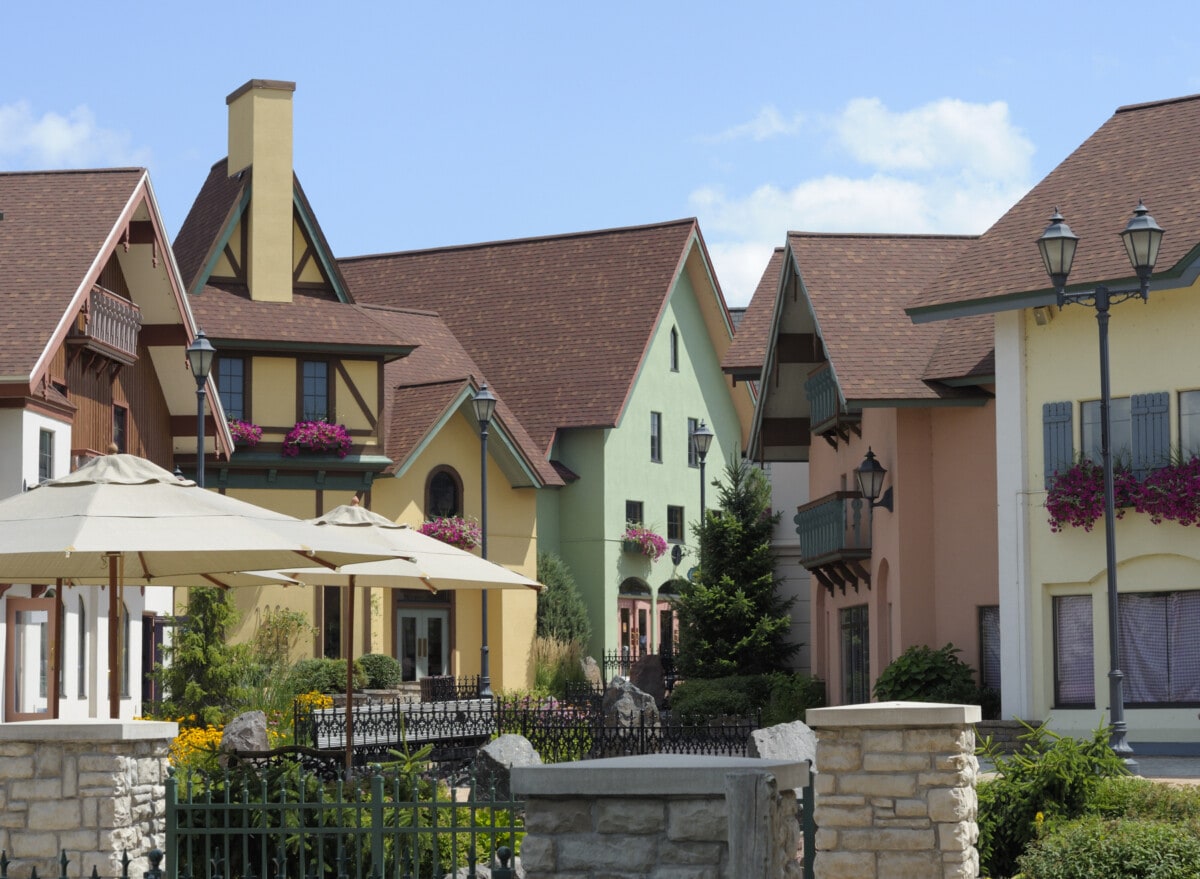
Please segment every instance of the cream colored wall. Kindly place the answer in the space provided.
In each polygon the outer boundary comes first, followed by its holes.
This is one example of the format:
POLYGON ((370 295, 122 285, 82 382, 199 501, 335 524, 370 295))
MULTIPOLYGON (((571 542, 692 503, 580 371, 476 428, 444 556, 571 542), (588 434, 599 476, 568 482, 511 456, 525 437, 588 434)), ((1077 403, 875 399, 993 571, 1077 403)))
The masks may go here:
POLYGON ((263 442, 282 442, 286 431, 296 422, 296 360, 291 357, 274 357, 254 356, 251 365, 251 387, 252 415, 255 423, 264 427, 263 442), (266 430, 270 427, 276 427, 275 431, 266 430))
MULTIPOLYGON (((374 430, 368 416, 359 405, 350 390, 350 386, 339 372, 334 369, 336 411, 335 420, 351 430, 374 430)), ((376 413, 378 409, 379 385, 380 372, 378 364, 373 361, 342 360, 342 366, 372 413, 376 413)), ((355 437, 355 442, 365 442, 370 446, 377 445, 376 434, 372 433, 370 437, 355 437)))
MULTIPOLYGON (((1028 453, 1025 488, 1029 576, 1019 587, 1030 618, 1030 712, 1039 718, 1050 718, 1055 729, 1085 734, 1098 725, 1108 706, 1107 593, 1103 521, 1098 522, 1090 533, 1075 528, 1052 534, 1046 516, 1042 432, 1042 407, 1045 402, 1074 401, 1075 451, 1081 446, 1079 401, 1099 398, 1098 329, 1093 307, 1070 306, 1053 310, 1050 323, 1039 327, 1028 310, 1023 315, 1023 327, 1028 453), (1055 710, 1052 598, 1063 593, 1092 595, 1096 710, 1055 710)), ((1200 361, 1193 354, 1200 334, 1200 283, 1184 290, 1153 291, 1147 303, 1135 300, 1112 307, 1109 334, 1111 391, 1113 398, 1141 393, 1169 391, 1172 447, 1178 446, 1178 391, 1200 389, 1200 361)), ((1129 511, 1115 523, 1118 591, 1170 591, 1200 588, 1200 548, 1195 529, 1168 522, 1153 526, 1146 515, 1129 511)), ((1200 737, 1193 709, 1126 709, 1130 741, 1196 742, 1200 737)))
MULTIPOLYGON (((434 441, 398 478, 376 480, 371 495, 372 508, 384 516, 417 527, 424 521, 423 508, 427 478, 437 466, 453 466, 462 481, 465 516, 481 519, 480 441, 476 426, 460 412, 452 417, 434 441)), ((527 688, 532 682, 529 655, 536 628, 536 593, 532 590, 492 590, 488 593, 490 669, 494 691, 527 688)), ((531 577, 536 577, 536 492, 532 489, 514 489, 489 455, 488 498, 489 560, 531 577)), ((472 675, 480 673, 481 594, 475 590, 457 590, 454 595, 454 633, 451 663, 455 674, 472 675)), ((390 601, 385 596, 384 607, 388 608, 380 625, 381 652, 394 653, 393 615, 390 601)), ((493 430, 488 443, 499 442, 493 430)))

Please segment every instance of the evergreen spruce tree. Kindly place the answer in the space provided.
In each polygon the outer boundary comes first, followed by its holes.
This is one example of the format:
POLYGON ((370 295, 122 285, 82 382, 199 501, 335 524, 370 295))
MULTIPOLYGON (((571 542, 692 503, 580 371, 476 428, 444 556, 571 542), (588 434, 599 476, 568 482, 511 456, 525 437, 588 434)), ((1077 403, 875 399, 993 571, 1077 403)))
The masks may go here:
POLYGON ((786 641, 791 626, 790 609, 794 600, 779 597, 770 537, 780 515, 770 513, 770 486, 762 471, 736 459, 727 464, 723 481, 718 484, 720 510, 708 510, 703 521, 693 527, 701 550, 698 577, 683 586, 677 605, 680 621, 680 668, 685 677, 701 678, 762 674, 783 668, 800 646, 786 641))
POLYGON ((549 553, 538 553, 537 576, 544 588, 538 597, 537 610, 537 636, 545 638, 552 638, 562 642, 578 644, 585 648, 591 634, 591 627, 587 609, 572 573, 564 561, 556 555, 549 553))

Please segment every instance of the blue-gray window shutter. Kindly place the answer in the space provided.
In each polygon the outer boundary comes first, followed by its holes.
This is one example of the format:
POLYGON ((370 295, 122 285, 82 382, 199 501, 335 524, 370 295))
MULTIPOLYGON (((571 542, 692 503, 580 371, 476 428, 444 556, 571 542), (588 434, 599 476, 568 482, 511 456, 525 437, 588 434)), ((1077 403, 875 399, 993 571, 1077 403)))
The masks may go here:
POLYGON ((1044 403, 1043 407, 1044 461, 1045 484, 1048 489, 1056 473, 1063 473, 1074 464, 1073 443, 1073 403, 1067 402, 1044 403))
POLYGON ((1136 478, 1142 480, 1153 470, 1167 466, 1170 460, 1169 407, 1169 394, 1165 392, 1133 395, 1130 402, 1132 429, 1132 468, 1136 478))

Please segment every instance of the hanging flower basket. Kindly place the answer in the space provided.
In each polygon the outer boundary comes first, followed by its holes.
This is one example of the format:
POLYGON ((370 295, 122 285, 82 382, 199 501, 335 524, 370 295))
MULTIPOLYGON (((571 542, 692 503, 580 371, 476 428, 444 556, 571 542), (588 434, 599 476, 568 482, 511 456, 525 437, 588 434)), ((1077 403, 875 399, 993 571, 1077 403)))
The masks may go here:
POLYGON ((463 550, 471 550, 478 546, 481 540, 481 531, 479 523, 475 519, 460 517, 438 517, 424 523, 418 529, 421 533, 463 550))
POLYGON ((235 445, 244 447, 253 448, 260 442, 263 433, 262 428, 253 423, 236 419, 230 419, 229 426, 235 445))
POLYGON ((341 458, 345 458, 352 446, 352 442, 344 426, 321 421, 303 421, 296 424, 284 439, 282 451, 285 456, 294 457, 301 453, 320 454, 334 452, 341 458))
POLYGON ((667 544, 663 537, 650 530, 639 526, 629 525, 622 537, 622 548, 623 552, 643 554, 654 562, 667 552, 667 544))
MULTIPOLYGON (((1141 483, 1127 468, 1114 469, 1114 505, 1116 518, 1121 519, 1129 508, 1149 515, 1153 525, 1169 520, 1184 525, 1200 525, 1200 458, 1192 457, 1188 461, 1153 470, 1141 483)), ((1054 477, 1047 494, 1046 506, 1052 531, 1059 532, 1068 527, 1080 527, 1089 532, 1104 513, 1103 471, 1101 466, 1088 459, 1054 477)))

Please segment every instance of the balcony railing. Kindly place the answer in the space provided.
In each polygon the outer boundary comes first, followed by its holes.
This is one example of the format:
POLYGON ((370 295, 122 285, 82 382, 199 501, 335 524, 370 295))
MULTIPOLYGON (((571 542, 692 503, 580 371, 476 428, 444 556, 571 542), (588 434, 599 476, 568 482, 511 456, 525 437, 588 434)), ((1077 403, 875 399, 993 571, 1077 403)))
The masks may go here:
POLYGON ((801 563, 816 575, 821 583, 831 590, 835 584, 844 590, 846 585, 853 585, 856 590, 858 581, 870 582, 869 570, 860 563, 871 557, 870 508, 858 492, 836 492, 799 507, 794 519, 800 543, 801 563))
POLYGON ((840 394, 836 379, 829 364, 826 363, 810 374, 805 383, 805 392, 809 402, 812 433, 823 436, 836 447, 836 437, 847 438, 850 429, 858 431, 861 418, 861 410, 845 410, 841 403, 840 394))
POLYGON ((96 284, 91 290, 88 301, 78 316, 68 336, 70 342, 125 364, 131 364, 137 360, 138 333, 142 322, 138 305, 96 284))

